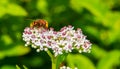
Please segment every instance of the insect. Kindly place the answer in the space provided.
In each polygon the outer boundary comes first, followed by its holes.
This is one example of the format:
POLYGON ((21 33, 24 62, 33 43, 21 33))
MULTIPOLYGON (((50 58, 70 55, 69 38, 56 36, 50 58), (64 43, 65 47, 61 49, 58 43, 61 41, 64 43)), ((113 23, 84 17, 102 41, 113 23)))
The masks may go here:
POLYGON ((34 20, 30 25, 31 28, 35 28, 34 27, 38 28, 42 27, 46 29, 48 28, 48 22, 46 20, 40 19, 36 19, 38 20, 34 20))

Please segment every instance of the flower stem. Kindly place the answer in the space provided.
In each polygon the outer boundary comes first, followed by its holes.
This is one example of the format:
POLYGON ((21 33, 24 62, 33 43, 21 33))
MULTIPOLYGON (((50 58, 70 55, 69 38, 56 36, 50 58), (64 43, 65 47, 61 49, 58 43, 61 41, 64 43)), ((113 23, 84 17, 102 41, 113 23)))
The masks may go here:
POLYGON ((52 54, 48 49, 47 53, 50 57, 52 60, 54 56, 52 54))
POLYGON ((53 62, 52 60, 52 69, 56 69, 56 62, 53 62))
POLYGON ((52 69, 56 69, 56 60, 52 53, 48 50, 47 53, 50 57, 51 59, 52 65, 52 69))

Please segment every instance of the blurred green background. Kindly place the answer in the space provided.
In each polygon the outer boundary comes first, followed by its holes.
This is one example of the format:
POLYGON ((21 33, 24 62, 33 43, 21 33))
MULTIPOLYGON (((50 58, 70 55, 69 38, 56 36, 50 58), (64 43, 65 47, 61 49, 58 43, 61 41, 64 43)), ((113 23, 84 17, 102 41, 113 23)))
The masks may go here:
POLYGON ((39 19, 44 19, 48 21, 49 23, 49 27, 52 27, 56 29, 54 30, 58 30, 64 26, 71 25, 75 27, 76 28, 81 28, 83 32, 91 42, 92 44, 92 48, 91 53, 73 54, 68 55, 68 56, 65 61, 65 65, 73 67, 76 66, 80 69, 120 69, 120 0, 0 0, 0 69, 16 69, 15 65, 17 64, 19 67, 23 68, 22 64, 23 65, 24 65, 30 69, 51 69, 51 62, 49 56, 44 52, 37 53, 36 50, 29 47, 25 47, 24 45, 25 43, 22 39, 22 33, 25 27, 29 26, 32 20, 39 19))

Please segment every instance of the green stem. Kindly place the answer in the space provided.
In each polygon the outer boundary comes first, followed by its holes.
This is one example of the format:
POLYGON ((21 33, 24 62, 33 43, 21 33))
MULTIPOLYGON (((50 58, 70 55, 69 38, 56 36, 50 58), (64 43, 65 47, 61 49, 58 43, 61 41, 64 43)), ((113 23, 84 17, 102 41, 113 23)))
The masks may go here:
POLYGON ((48 49, 47 53, 50 57, 52 60, 54 56, 52 54, 48 49))
POLYGON ((52 60, 52 69, 56 69, 56 62, 53 62, 52 60))
POLYGON ((52 65, 52 69, 56 69, 56 60, 52 53, 48 50, 47 53, 50 57, 51 59, 52 65))

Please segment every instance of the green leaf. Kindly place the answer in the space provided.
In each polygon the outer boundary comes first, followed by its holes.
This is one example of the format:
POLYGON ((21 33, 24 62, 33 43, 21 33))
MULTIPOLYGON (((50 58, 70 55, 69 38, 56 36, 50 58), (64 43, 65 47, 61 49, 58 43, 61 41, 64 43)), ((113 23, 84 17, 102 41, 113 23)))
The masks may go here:
MULTIPOLYGON (((17 64, 16 67, 17 69, 21 69, 17 64)), ((24 69, 28 69, 24 64, 23 67, 24 69)))
POLYGON ((75 0, 77 1, 71 0, 70 3, 70 7, 74 10, 79 13, 83 11, 83 7, 78 3, 81 1, 75 0))
POLYGON ((40 12, 43 14, 47 14, 46 15, 50 12, 48 12, 48 4, 46 0, 38 0, 37 4, 37 8, 39 11, 40 12))
POLYGON ((78 55, 79 54, 75 55, 71 54, 69 56, 68 54, 67 61, 68 65, 73 69, 76 67, 79 69, 96 69, 94 65, 91 61, 89 61, 91 60, 86 57, 80 54, 78 55))
POLYGON ((29 52, 30 50, 30 48, 22 46, 23 45, 18 45, 14 47, 9 49, 0 51, 0 59, 2 59, 7 56, 11 57, 12 56, 18 56, 23 55, 29 52))
POLYGON ((7 13, 4 7, 0 6, 0 11, 1 9, 0 14, 0 18, 3 16, 7 13))
POLYGON ((1 59, 5 58, 5 54, 4 53, 0 51, 0 59, 1 59))
POLYGON ((15 16, 26 16, 27 14, 28 13, 24 10, 26 9, 24 9, 19 5, 18 4, 9 2, 9 0, 1 0, 0 3, 0 11, 1 9, 0 13, 0 17, 4 16, 5 14, 9 14, 15 16))
POLYGON ((119 35, 120 35, 119 27, 120 25, 120 12, 117 12, 113 13, 107 13, 109 14, 105 17, 104 21, 104 25, 110 28, 110 29, 106 31, 105 29, 103 32, 101 32, 100 36, 101 34, 101 39, 105 44, 110 44, 114 42, 115 40, 120 39, 119 35), (111 38, 111 36, 112 36, 112 37, 111 38), (104 42, 104 41, 105 41, 106 42, 104 42))
POLYGON ((2 65, 4 66, 0 66, 0 69, 16 69, 15 66, 11 65, 2 65))
POLYGON ((102 58, 107 55, 107 53, 104 49, 100 48, 101 47, 94 44, 92 46, 91 53, 94 57, 94 58, 98 59, 102 58))
POLYGON ((120 65, 120 51, 116 50, 114 50, 112 51, 105 56, 105 57, 100 60, 97 66, 97 69, 117 69, 115 67, 120 65))
POLYGON ((56 58, 56 69, 58 69, 59 65, 60 67, 61 62, 63 62, 67 56, 69 54, 65 53, 61 55, 58 55, 56 58))
POLYGON ((6 5, 9 3, 8 0, 0 0, 0 18, 6 14, 7 13, 6 9, 6 5))
POLYGON ((81 8, 82 7, 87 9, 94 15, 102 19, 103 19, 103 18, 109 10, 108 11, 109 8, 103 3, 99 1, 101 0, 70 0, 73 2, 70 2, 75 4, 72 4, 73 6, 76 5, 77 2, 77 9, 78 7, 81 8))
POLYGON ((97 28, 97 27, 88 26, 85 28, 87 32, 96 38, 99 39, 100 30, 99 32, 97 28))
POLYGON ((13 48, 9 50, 5 51, 5 54, 8 56, 18 56, 23 55, 29 52, 30 50, 31 49, 26 47, 19 45, 17 46, 16 46, 13 48))
POLYGON ((17 69, 21 69, 17 64, 16 67, 17 69))
POLYGON ((23 67, 24 69, 28 69, 24 64, 23 67))
POLYGON ((13 43, 13 41, 11 37, 9 36, 11 35, 7 35, 5 34, 1 36, 1 40, 6 44, 4 45, 9 45, 13 43))
POLYGON ((14 3, 10 3, 9 5, 8 3, 7 10, 6 8, 7 13, 12 15, 15 16, 26 16, 27 14, 27 12, 20 6, 14 3))

